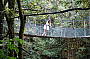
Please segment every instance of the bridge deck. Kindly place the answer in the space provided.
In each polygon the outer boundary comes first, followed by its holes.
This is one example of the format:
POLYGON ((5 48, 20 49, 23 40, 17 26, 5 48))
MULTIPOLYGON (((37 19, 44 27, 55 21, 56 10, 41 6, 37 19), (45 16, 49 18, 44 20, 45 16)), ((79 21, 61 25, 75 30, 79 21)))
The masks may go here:
MULTIPOLYGON (((36 35, 24 34, 24 36, 29 37, 34 37, 47 38, 57 38, 68 39, 81 38, 90 38, 90 36, 84 36, 72 37, 57 37, 53 36, 55 37, 51 36, 44 36, 36 35)), ((17 35, 18 35, 18 33, 14 33, 17 35)))

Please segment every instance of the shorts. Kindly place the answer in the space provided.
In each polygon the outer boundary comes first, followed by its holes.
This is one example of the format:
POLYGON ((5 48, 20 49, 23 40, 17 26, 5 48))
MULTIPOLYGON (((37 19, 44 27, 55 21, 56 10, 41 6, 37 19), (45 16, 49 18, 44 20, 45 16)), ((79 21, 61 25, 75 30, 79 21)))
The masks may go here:
POLYGON ((44 29, 47 30, 49 30, 49 25, 44 25, 44 29))

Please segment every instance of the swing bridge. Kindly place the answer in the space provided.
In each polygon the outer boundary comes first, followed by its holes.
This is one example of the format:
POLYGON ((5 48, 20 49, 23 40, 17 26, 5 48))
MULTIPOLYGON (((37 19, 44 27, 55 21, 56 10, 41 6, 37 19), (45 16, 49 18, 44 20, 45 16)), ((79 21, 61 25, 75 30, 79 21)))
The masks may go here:
MULTIPOLYGON (((65 13, 71 11, 73 12, 72 13, 77 11, 73 11, 74 10, 84 10, 82 11, 81 12, 81 14, 85 14, 89 12, 90 11, 85 11, 85 10, 89 10, 90 8, 72 8, 74 9, 70 9, 58 12, 51 12, 50 14, 50 12, 38 14, 30 14, 32 15, 28 14, 24 15, 26 14, 23 15, 27 17, 26 18, 27 21, 25 25, 25 29, 24 33, 26 36, 26 34, 30 36, 31 38, 31 36, 34 37, 48 37, 52 38, 56 37, 54 38, 61 37, 71 38, 76 37, 89 37, 90 35, 90 29, 88 28, 87 28, 86 24, 87 26, 87 21, 89 21, 90 23, 90 15, 83 17, 82 18, 84 19, 72 20, 74 19, 64 20, 60 19, 60 21, 61 25, 59 26, 54 26, 56 25, 52 26, 54 25, 51 26, 49 31, 48 31, 46 36, 42 36, 42 35, 44 31, 44 29, 43 29, 45 22, 43 25, 42 23, 38 24, 37 23, 34 18, 35 17, 39 16, 40 15, 49 15, 58 14, 62 15, 65 11, 65 13), (72 23, 71 27, 65 26, 63 26, 64 22, 70 23, 68 22, 72 23), (78 23, 76 22, 80 22, 84 25, 81 27, 76 27, 74 26, 78 23), (30 22, 31 19, 36 22, 33 23, 31 20, 30 22), (33 20, 32 18, 30 19, 29 17, 33 17, 33 20)), ((15 31, 17 33, 19 33, 20 26, 16 26, 15 31)), ((18 18, 14 18, 16 19, 15 22, 16 24, 20 24, 20 20, 18 18)), ((43 21, 42 19, 41 23, 43 21)))
MULTIPOLYGON (((35 20, 35 23, 34 23, 28 19, 27 20, 26 25, 25 23, 25 27, 24 34, 30 35, 32 37, 45 37, 56 38, 61 37, 66 38, 70 38, 83 37, 90 37, 90 31, 89 27, 88 29, 86 25, 87 21, 89 21, 90 20, 89 17, 87 19, 79 20, 63 20, 59 21, 62 23, 60 24, 64 24, 64 22, 72 23, 71 27, 66 26, 68 27, 63 26, 59 25, 61 26, 52 26, 54 25, 51 26, 49 31, 48 31, 46 36, 44 36, 42 35, 44 31, 43 26, 44 28, 44 24, 37 24, 35 20), (84 25, 82 27, 75 27, 75 25, 79 22, 80 22, 84 25)), ((19 26, 16 26, 16 31, 18 34, 19 30, 19 26)), ((16 20, 15 22, 16 24, 20 24, 20 20, 16 20)), ((77 25, 79 26, 81 24, 77 25)))
MULTIPOLYGON (((42 20, 37 20, 39 21, 41 22, 39 23, 36 22, 38 21, 34 19, 30 20, 29 16, 27 16, 26 19, 25 28, 24 32, 24 36, 28 36, 29 38, 32 37, 48 38, 56 38, 61 39, 59 42, 59 44, 60 42, 59 51, 61 55, 59 56, 61 56, 60 59, 64 58, 69 59, 78 58, 73 54, 75 54, 74 50, 78 51, 79 47, 81 47, 78 45, 82 45, 82 42, 86 40, 84 39, 90 38, 90 28, 88 27, 90 24, 86 24, 89 23, 90 23, 90 16, 85 16, 85 19, 83 16, 82 19, 78 20, 73 19, 67 20, 63 20, 61 19, 59 23, 62 25, 58 25, 52 24, 52 25, 47 33, 47 35, 45 36, 42 35, 44 31, 44 24, 46 23, 42 23, 41 24, 42 20), (68 54, 65 55, 67 56, 63 56, 64 51, 63 48, 67 47, 68 49, 70 45, 72 45, 71 48, 73 48, 73 52, 72 49, 69 49, 69 50, 68 54), (65 23, 70 23, 69 26, 65 26, 65 23), (69 43, 74 42, 75 44, 72 43, 72 44, 69 43), (78 39, 82 39, 82 41, 80 40, 78 39), (63 41, 63 44, 60 44, 62 43, 63 41), (72 54, 70 52, 72 51, 72 54), (70 54, 72 55, 70 56, 69 57, 70 54), (77 47, 78 47, 78 48, 74 48, 77 47), (63 39, 65 40, 62 40, 63 39)), ((21 19, 15 18, 15 24, 17 24, 15 25, 19 24, 18 26, 16 26, 15 30, 16 33, 19 33, 20 26, 20 20, 21 19)), ((29 53, 30 56, 30 52, 23 51, 26 53, 28 53, 28 54, 26 54, 23 56, 28 56, 28 55, 29 53)), ((87 59, 88 59, 89 55, 90 57, 90 55, 88 52, 87 55, 88 57, 83 57, 87 59)), ((90 47, 89 43, 84 44, 88 47, 89 45, 90 47)), ((55 48, 52 46, 51 46, 51 47, 55 48)), ((55 46, 57 47, 56 44, 55 46)), ((53 58, 52 56, 51 58, 53 58)), ((26 40, 27 42, 27 39, 26 40)))
MULTIPOLYGON (((34 16, 27 15, 26 18, 25 28, 24 32, 24 36, 29 37, 29 38, 32 37, 36 37, 45 38, 45 39, 49 38, 49 40, 52 38, 59 39, 60 46, 55 45, 54 44, 55 47, 53 47, 53 46, 53 45, 49 44, 50 45, 48 46, 53 48, 57 47, 60 47, 58 48, 60 53, 59 53, 61 57, 57 57, 60 59, 65 59, 63 58, 70 59, 77 59, 76 55, 75 55, 76 53, 82 45, 88 48, 90 47, 90 43, 86 42, 87 41, 85 40, 90 38, 90 26, 89 28, 90 24, 90 18, 89 14, 88 16, 81 17, 80 19, 70 19, 70 18, 66 20, 67 19, 58 19, 59 21, 59 25, 55 24, 52 22, 52 23, 52 25, 47 33, 47 35, 43 36, 45 35, 42 35, 44 31, 44 25, 46 21, 43 21, 43 19, 38 19, 39 16, 34 16), (64 48, 66 48, 69 50, 65 50, 64 52, 64 48), (64 55, 65 51, 67 51, 67 52, 66 56, 65 53, 64 55), (36 19, 34 19, 34 17, 36 17, 36 19), (85 43, 85 44, 83 43, 84 41, 85 43), (32 16, 33 18, 31 18, 32 16), (38 22, 39 20, 39 24, 38 22)), ((20 19, 16 18, 15 19, 15 24, 20 24, 20 19)), ((20 25, 18 26, 16 26, 15 32, 18 33, 19 33, 20 25)), ((89 50, 87 54, 86 52, 86 57, 84 57, 84 59, 88 59, 90 55, 90 54, 89 50)), ((24 52, 29 54, 30 56, 30 53, 24 51, 24 52)), ((27 37, 25 40, 27 41, 27 37)), ((38 38, 34 38, 32 39, 36 39, 38 38)), ((28 56, 27 54, 24 56, 28 56)), ((53 57, 51 56, 51 58, 55 58, 53 57)), ((48 59, 47 57, 44 59, 48 59)), ((43 54, 42 54, 42 55, 46 56, 43 54)), ((52 18, 51 20, 52 21, 52 18)))

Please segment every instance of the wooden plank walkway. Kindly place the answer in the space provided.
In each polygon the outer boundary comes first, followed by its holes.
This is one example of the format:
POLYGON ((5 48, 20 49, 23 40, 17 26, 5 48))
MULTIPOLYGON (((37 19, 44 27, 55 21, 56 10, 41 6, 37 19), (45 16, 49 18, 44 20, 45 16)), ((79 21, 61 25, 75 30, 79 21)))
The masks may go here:
MULTIPOLYGON (((29 37, 34 37, 47 38, 57 38, 66 39, 70 39, 83 38, 90 38, 90 36, 84 36, 72 37, 64 37, 52 36, 45 36, 35 35, 27 34, 23 34, 24 36, 29 37)), ((14 33, 17 35, 18 35, 18 33, 14 33)))

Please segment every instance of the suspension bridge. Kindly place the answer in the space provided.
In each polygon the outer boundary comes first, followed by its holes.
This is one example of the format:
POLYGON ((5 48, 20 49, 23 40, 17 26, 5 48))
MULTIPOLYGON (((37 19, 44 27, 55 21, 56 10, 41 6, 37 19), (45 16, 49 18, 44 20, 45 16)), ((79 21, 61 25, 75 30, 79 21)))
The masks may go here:
MULTIPOLYGON (((51 26, 49 32, 48 30, 47 35, 44 36, 42 35, 44 31, 43 26, 44 28, 44 24, 41 24, 31 23, 31 21, 27 22, 26 21, 25 27, 24 34, 30 35, 32 37, 43 37, 56 38, 62 37, 65 38, 74 38, 78 37, 78 38, 82 37, 82 38, 86 37, 90 37, 90 29, 85 27, 82 28, 78 28, 72 27, 68 28, 70 27, 55 26, 51 26)), ((15 27, 17 28, 16 31, 18 34, 19 30, 19 26, 15 27)), ((18 23, 21 21, 17 20, 16 24, 20 24, 18 23)), ((88 20, 84 20, 84 22, 83 23, 87 21, 88 20)), ((70 21, 72 20, 67 20, 70 21)), ((77 19, 76 21, 78 21, 77 19)), ((80 19, 79 21, 81 21, 80 19)), ((85 24, 83 25, 85 26, 85 24)), ((82 19, 82 21, 83 21, 83 20, 82 19)), ((74 22, 75 22, 75 21, 74 20, 74 22)))

